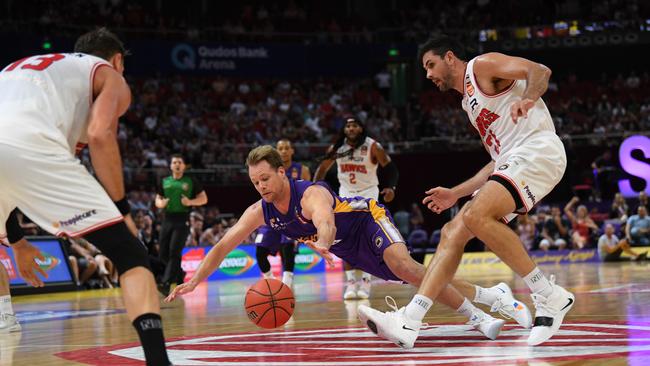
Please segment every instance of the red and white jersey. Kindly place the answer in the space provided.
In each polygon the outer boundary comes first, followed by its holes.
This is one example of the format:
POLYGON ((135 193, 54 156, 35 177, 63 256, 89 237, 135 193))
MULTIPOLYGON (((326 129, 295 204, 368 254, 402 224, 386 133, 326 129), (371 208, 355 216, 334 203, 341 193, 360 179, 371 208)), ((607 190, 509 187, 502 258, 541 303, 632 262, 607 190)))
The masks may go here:
POLYGON ((550 131, 554 133, 555 129, 550 112, 541 98, 536 101, 534 107, 529 110, 527 118, 519 118, 518 122, 514 123, 510 115, 511 104, 521 99, 526 88, 526 80, 515 80, 510 87, 496 95, 490 96, 485 94, 480 90, 473 71, 474 59, 468 62, 464 80, 464 91, 462 106, 467 113, 472 124, 478 131, 485 147, 491 155, 492 160, 496 161, 508 155, 509 151, 525 142, 540 131, 550 131))
POLYGON ((343 190, 352 193, 364 191, 372 187, 377 187, 379 183, 377 175, 377 161, 373 162, 371 156, 371 150, 373 145, 378 143, 373 139, 367 136, 364 143, 359 147, 354 150, 352 154, 346 154, 353 147, 347 144, 342 145, 337 151, 337 155, 345 154, 345 155, 336 159, 338 172, 338 179, 343 190))
POLYGON ((0 139, 0 143, 31 150, 56 152, 62 148, 73 153, 88 142, 86 133, 90 110, 93 100, 92 92, 94 75, 97 69, 102 66, 113 67, 103 59, 89 55, 77 53, 64 53, 32 56, 15 62, 4 68, 0 74, 0 139))

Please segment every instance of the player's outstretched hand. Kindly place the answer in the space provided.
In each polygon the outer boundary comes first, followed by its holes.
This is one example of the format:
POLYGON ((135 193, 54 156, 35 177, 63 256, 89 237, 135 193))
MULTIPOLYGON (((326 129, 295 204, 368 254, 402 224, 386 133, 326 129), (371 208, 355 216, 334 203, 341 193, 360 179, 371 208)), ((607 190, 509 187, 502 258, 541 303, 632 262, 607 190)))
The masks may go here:
POLYGON ((180 295, 183 295, 191 292, 195 289, 197 285, 194 281, 191 280, 187 282, 179 285, 174 288, 170 294, 166 297, 164 301, 169 303, 170 302, 180 295))
POLYGON ((380 193, 383 197, 384 202, 390 202, 394 199, 395 193, 395 192, 392 188, 388 187, 387 187, 383 189, 382 190, 380 193))
POLYGON ((320 255, 322 257, 323 257, 330 267, 334 267, 334 263, 332 255, 327 248, 325 248, 310 240, 306 241, 305 240, 305 244, 320 255))
POLYGON ((428 209, 438 214, 451 207, 455 204, 458 199, 452 190, 448 188, 442 187, 437 187, 425 191, 426 195, 422 202, 426 205, 428 209))
POLYGON ((41 251, 23 238, 14 244, 12 246, 19 274, 27 283, 34 287, 43 287, 44 285, 43 281, 39 278, 36 272, 40 273, 43 277, 47 278, 48 274, 43 270, 35 260, 36 258, 42 261, 46 261, 41 251))
POLYGON ((512 121, 516 124, 517 123, 517 119, 521 117, 526 118, 529 110, 534 106, 535 102, 530 99, 523 99, 513 103, 510 110, 511 114, 512 121))

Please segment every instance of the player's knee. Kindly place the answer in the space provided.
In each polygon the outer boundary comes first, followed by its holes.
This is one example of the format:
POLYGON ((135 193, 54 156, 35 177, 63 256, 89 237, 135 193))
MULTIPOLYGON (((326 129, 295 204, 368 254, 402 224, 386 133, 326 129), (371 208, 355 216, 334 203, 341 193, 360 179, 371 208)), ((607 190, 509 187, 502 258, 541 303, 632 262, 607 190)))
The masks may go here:
POLYGON ((464 247, 465 243, 470 239, 472 235, 470 231, 466 228, 464 223, 461 217, 457 216, 455 218, 445 224, 441 230, 441 235, 440 246, 457 246, 464 247))
POLYGON ((120 276, 129 270, 136 267, 143 267, 150 269, 146 247, 135 237, 131 233, 123 222, 101 229, 86 235, 86 238, 105 254, 113 262, 120 276))
POLYGON ((465 226, 474 233, 476 229, 480 229, 484 223, 485 217, 481 209, 475 204, 469 204, 466 208, 462 214, 462 219, 465 226))

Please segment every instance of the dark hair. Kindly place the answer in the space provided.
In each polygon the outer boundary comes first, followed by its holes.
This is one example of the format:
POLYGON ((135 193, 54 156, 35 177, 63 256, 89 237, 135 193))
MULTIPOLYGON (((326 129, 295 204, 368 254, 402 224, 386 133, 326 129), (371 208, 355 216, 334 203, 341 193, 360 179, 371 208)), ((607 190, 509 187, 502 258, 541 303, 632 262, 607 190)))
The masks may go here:
POLYGON ((108 60, 114 55, 119 53, 126 56, 128 53, 123 44, 115 34, 111 32, 105 27, 101 27, 80 36, 75 43, 74 52, 77 52, 92 55, 108 60))
POLYGON ((354 150, 360 147, 366 140, 367 134, 365 127, 363 123, 353 116, 345 116, 345 123, 340 130, 336 141, 331 151, 330 151, 322 158, 319 160, 327 160, 329 159, 334 160, 338 158, 353 154, 354 150), (345 129, 346 125, 351 122, 355 123, 362 127, 362 131, 355 143, 350 149, 342 153, 338 154, 337 151, 344 144, 346 137, 345 133, 345 129))
POLYGON ((179 153, 174 153, 173 155, 172 153, 170 160, 174 159, 175 158, 181 159, 183 162, 184 164, 185 162, 183 155, 179 153))
POLYGON ((421 61, 425 53, 432 51, 438 56, 443 57, 447 51, 452 51, 456 57, 464 61, 466 56, 464 46, 456 39, 443 34, 434 34, 425 42, 419 46, 418 55, 418 61, 421 61))

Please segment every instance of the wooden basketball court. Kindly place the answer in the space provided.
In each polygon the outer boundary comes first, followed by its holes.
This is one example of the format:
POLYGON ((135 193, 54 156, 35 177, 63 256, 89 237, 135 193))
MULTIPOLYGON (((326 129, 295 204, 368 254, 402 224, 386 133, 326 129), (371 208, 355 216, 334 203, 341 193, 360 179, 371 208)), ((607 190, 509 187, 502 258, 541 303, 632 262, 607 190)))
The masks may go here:
MULTIPOLYGON (((616 263, 612 264, 581 263, 566 265, 545 265, 542 269, 557 276, 558 281, 576 294, 576 303, 559 334, 540 347, 527 347, 525 341, 528 332, 509 321, 498 339, 491 342, 463 322, 463 318, 437 304, 425 319, 428 323, 413 350, 402 350, 368 332, 357 319, 355 311, 358 301, 342 302, 343 274, 301 275, 295 279, 296 309, 293 317, 285 327, 265 331, 249 323, 243 308, 245 289, 257 279, 204 283, 193 293, 171 304, 164 304, 162 312, 170 357, 176 365, 465 365, 523 364, 532 365, 646 365, 650 363, 650 284, 647 279, 650 266, 646 263, 616 263)), ((143 355, 137 344, 137 335, 125 317, 118 290, 89 291, 18 297, 14 298, 14 307, 23 325, 22 333, 0 334, 0 365, 143 365, 143 355)), ((459 276, 484 286, 490 286, 502 281, 509 283, 518 298, 532 305, 523 282, 508 271, 460 271, 459 276)), ((407 304, 415 290, 412 286, 375 282, 370 304, 385 311, 384 295, 392 295, 400 306, 407 304)))

